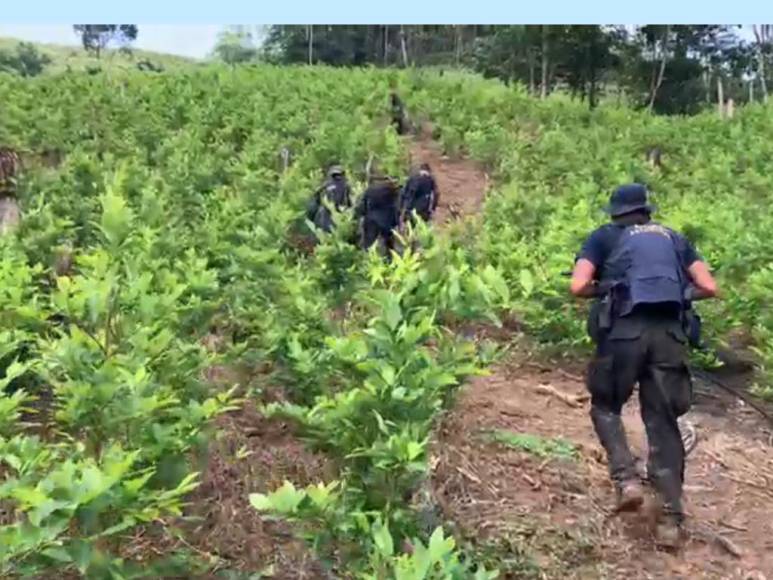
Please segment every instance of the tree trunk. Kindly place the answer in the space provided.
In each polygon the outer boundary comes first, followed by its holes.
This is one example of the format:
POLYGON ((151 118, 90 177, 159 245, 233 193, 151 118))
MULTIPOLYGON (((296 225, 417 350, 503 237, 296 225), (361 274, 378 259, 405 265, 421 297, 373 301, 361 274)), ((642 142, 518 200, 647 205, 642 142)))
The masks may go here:
POLYGON ((765 70, 764 62, 765 62, 764 56, 760 50, 759 61, 759 73, 761 88, 763 102, 767 104, 768 95, 766 83, 765 70))
MULTIPOLYGON (((556 64, 551 62, 549 69, 547 79, 547 83, 546 87, 549 89, 554 86, 554 82, 556 70, 556 64)), ((550 90, 546 90, 546 97, 550 92, 550 90)))
POLYGON ((308 64, 311 65, 313 64, 313 25, 309 25, 308 30, 308 64))
POLYGON ((752 78, 749 83, 749 103, 753 103, 754 101, 754 81, 752 78))
POLYGON ((529 74, 529 94, 533 96, 536 92, 535 79, 535 64, 534 53, 530 48, 528 52, 529 74))
POLYGON ((464 29, 463 25, 457 25, 457 34, 456 41, 457 39, 456 62, 457 66, 461 65, 464 43, 464 29))
POLYGON ((650 112, 654 109, 654 105, 658 91, 662 83, 664 76, 668 53, 668 38, 670 31, 670 26, 667 26, 662 40, 661 49, 662 52, 661 57, 661 61, 659 70, 655 84, 652 89, 649 105, 650 112))
POLYGON ((757 50, 759 74, 763 102, 767 103, 768 97, 765 74, 765 57, 763 47, 767 43, 768 37, 769 25, 764 25, 759 28, 754 24, 753 29, 757 42, 757 50))
POLYGON ((400 40, 402 57, 403 67, 406 68, 408 67, 408 56, 406 40, 406 36, 405 32, 404 25, 400 25, 400 40))
POLYGON ((383 63, 385 67, 388 62, 388 45, 389 47, 388 40, 389 38, 388 33, 389 29, 388 25, 384 25, 384 29, 383 58, 383 63))
POLYGON ((724 99, 724 90, 721 73, 717 75, 717 95, 718 113, 721 119, 724 117, 724 110, 725 106, 724 99))
POLYGON ((549 65, 548 50, 549 46, 548 35, 548 27, 543 24, 542 29, 541 71, 542 72, 541 79, 541 99, 546 99, 548 92, 548 81, 549 83, 548 75, 549 65))

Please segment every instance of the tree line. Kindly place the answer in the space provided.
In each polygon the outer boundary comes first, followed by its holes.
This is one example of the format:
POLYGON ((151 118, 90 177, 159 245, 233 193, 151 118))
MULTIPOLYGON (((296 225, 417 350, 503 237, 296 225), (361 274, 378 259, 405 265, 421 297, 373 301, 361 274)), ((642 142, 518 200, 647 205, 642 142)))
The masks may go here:
MULTIPOLYGON (((773 25, 755 25, 749 39, 742 38, 739 25, 645 25, 641 26, 591 25, 278 25, 263 27, 234 26, 223 30, 213 51, 214 58, 233 65, 261 60, 281 64, 302 63, 340 66, 463 67, 511 83, 520 83, 541 99, 558 90, 567 91, 594 107, 604 98, 616 98, 660 114, 692 114, 714 105, 722 110, 730 100, 736 103, 767 101, 772 68, 768 62, 773 52, 773 25)), ((137 24, 72 26, 85 49, 99 58, 107 46, 116 45, 126 50, 138 36, 137 24)), ((39 74, 51 60, 29 43, 21 43, 12 50, 0 51, 0 69, 28 76, 39 74)))
POLYGON ((740 34, 740 25, 648 25, 632 27, 608 25, 371 25, 365 26, 343 25, 271 26, 261 46, 250 45, 250 37, 231 31, 227 42, 220 42, 214 53, 232 62, 259 58, 278 63, 328 64, 338 66, 426 66, 465 67, 508 83, 520 82, 534 94, 543 98, 557 90, 567 90, 593 107, 604 97, 624 98, 636 106, 667 114, 690 114, 717 103, 766 100, 771 66, 767 66, 773 43, 770 25, 754 26, 754 40, 745 40, 740 34))

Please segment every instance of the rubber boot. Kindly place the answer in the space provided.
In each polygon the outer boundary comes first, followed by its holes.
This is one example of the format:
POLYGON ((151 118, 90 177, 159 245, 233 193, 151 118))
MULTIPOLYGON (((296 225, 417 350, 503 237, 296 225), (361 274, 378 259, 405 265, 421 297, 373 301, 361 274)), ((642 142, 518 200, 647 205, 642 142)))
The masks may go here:
POLYGON ((671 551, 676 550, 681 546, 682 539, 681 518, 677 516, 667 514, 662 516, 660 520, 657 524, 655 538, 657 546, 662 549, 671 551))
POLYGON ((616 511, 621 512, 636 511, 641 507, 644 502, 644 491, 642 486, 638 480, 630 480, 622 483, 618 486, 618 490, 616 511))
POLYGON ((595 431, 607 455, 610 475, 613 480, 620 485, 624 482, 635 481, 637 477, 634 460, 628 445, 620 414, 593 407, 590 412, 595 431))

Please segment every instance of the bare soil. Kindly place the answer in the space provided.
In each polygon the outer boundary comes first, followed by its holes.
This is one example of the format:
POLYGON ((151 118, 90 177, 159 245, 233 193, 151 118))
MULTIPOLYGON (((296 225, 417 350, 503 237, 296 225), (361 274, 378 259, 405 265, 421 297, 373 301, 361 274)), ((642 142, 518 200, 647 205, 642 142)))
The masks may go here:
POLYGON ((436 180, 440 192, 438 208, 434 218, 435 223, 444 225, 455 220, 478 215, 482 208, 488 183, 488 176, 475 162, 465 159, 451 159, 444 154, 438 144, 429 138, 430 129, 425 129, 416 139, 409 142, 409 150, 412 164, 428 163, 436 180))

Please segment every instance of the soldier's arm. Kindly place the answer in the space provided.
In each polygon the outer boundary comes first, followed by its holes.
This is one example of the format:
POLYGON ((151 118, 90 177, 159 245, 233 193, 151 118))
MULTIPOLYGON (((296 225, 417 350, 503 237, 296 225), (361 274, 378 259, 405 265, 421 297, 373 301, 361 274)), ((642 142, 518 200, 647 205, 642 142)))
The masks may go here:
POLYGON ((718 297, 718 287, 716 281, 710 272, 706 263, 700 260, 696 260, 687 269, 694 287, 690 296, 690 300, 698 300, 718 297))
POLYGON ((570 285, 570 291, 574 296, 584 298, 591 298, 597 296, 597 286, 595 280, 596 267, 591 261, 581 257, 576 263, 572 273, 570 285))
POLYGON ((707 264, 699 254, 691 242, 684 237, 680 236, 681 240, 680 254, 691 280, 692 286, 689 290, 689 301, 713 298, 718 295, 718 289, 716 281, 710 272, 707 264))
POLYGON ((596 278, 599 266, 603 264, 608 252, 605 228, 599 228, 590 234, 583 244, 576 259, 574 268, 571 275, 570 291, 574 296, 584 298, 592 298, 598 296, 600 291, 596 278))
POLYGON ((434 178, 432 178, 433 196, 433 205, 432 210, 434 211, 436 210, 439 203, 440 193, 436 182, 434 178))

